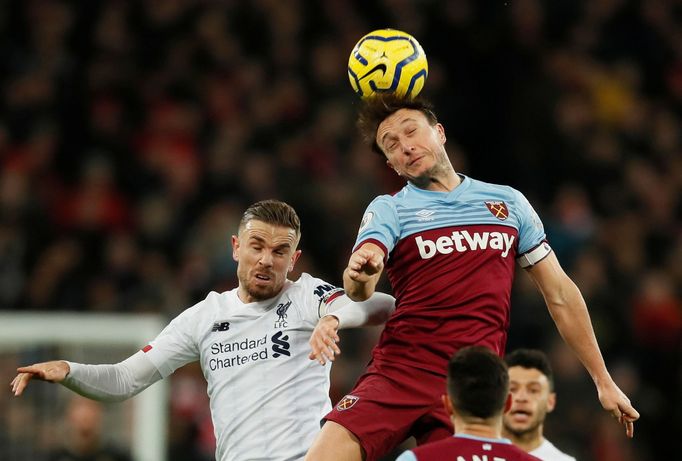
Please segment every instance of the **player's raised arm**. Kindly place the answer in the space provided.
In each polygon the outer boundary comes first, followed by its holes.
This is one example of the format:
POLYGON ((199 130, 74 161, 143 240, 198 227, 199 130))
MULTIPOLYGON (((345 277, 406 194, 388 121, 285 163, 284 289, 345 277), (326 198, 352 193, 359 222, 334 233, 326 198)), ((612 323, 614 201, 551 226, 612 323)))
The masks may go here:
POLYGON ((561 267, 553 251, 540 262, 530 268, 528 272, 542 293, 550 313, 562 337, 573 350, 585 367, 595 383, 602 406, 625 426, 627 437, 634 437, 634 422, 639 418, 639 414, 631 404, 629 399, 614 382, 606 367, 595 336, 586 304, 578 288, 561 267))
POLYGON ((362 301, 366 300, 373 294, 384 267, 384 261, 385 253, 379 246, 373 243, 365 243, 350 256, 348 265, 343 274, 344 286, 345 291, 349 298, 355 301, 362 301))

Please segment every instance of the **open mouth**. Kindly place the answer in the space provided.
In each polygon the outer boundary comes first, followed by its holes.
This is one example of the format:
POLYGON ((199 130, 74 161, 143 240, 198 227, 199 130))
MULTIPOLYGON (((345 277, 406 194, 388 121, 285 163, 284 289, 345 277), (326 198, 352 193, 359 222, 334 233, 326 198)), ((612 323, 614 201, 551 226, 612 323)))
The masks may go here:
POLYGON ((265 274, 255 274, 255 277, 257 280, 264 281, 266 282, 271 280, 273 278, 269 275, 265 274))
POLYGON ((532 412, 525 410, 513 410, 509 413, 513 419, 517 421, 526 421, 530 418, 532 417, 532 412))

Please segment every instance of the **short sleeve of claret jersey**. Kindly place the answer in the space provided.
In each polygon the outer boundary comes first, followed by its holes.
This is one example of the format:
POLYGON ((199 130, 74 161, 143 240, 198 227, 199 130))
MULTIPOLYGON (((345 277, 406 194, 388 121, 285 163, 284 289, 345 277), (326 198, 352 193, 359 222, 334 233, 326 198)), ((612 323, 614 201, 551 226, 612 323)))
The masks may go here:
POLYGON ((516 212, 519 217, 519 233, 518 256, 522 255, 530 251, 539 246, 542 242, 546 240, 546 236, 543 225, 537 213, 527 199, 521 192, 514 190, 515 198, 515 203, 517 208, 516 212))
POLYGON ((343 289, 321 279, 313 277, 304 272, 296 283, 301 297, 301 308, 304 323, 313 329, 316 326, 319 319, 327 313, 329 305, 337 298, 345 293, 343 289))
POLYGON ((189 363, 199 360, 200 355, 195 332, 198 326, 206 323, 201 321, 201 311, 208 299, 202 301, 184 311, 169 323, 156 338, 142 349, 158 370, 164 379, 177 369, 189 363))
POLYGON ((397 211, 390 200, 390 196, 384 195, 378 197, 370 203, 363 216, 356 241, 352 251, 355 251, 361 244, 369 241, 384 247, 387 258, 397 243, 400 237, 400 230, 397 211))

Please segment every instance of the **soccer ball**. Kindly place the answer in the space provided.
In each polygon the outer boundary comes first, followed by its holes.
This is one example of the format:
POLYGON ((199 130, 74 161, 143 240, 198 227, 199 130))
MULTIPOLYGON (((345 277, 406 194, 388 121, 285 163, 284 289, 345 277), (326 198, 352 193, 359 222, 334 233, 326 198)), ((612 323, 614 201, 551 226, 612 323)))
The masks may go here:
POLYGON ((426 56, 423 49, 414 37, 407 33, 392 29, 382 29, 371 32, 360 39, 351 52, 348 64, 348 76, 353 89, 361 98, 367 98, 379 93, 391 93, 413 99, 422 89, 428 74, 428 65, 426 56))

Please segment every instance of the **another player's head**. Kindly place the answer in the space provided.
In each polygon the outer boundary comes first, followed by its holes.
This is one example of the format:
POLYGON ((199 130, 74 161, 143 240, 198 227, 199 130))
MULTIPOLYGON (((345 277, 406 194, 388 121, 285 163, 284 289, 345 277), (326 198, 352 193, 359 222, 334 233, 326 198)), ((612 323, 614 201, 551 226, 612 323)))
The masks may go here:
POLYGON ((456 429, 460 420, 467 424, 483 424, 500 430, 502 414, 509 404, 509 377, 507 368, 503 360, 499 356, 483 346, 468 346, 459 350, 449 361, 447 384, 448 396, 445 397, 445 407, 455 421, 456 429))
POLYGON ((283 288, 287 275, 293 268, 301 253, 297 248, 300 237, 300 220, 294 209, 286 203, 275 200, 264 200, 251 205, 243 214, 237 235, 232 236, 233 259, 238 262, 237 274, 239 281, 239 295, 243 302, 250 302, 264 300, 276 296, 283 288))
POLYGON ((409 99, 401 98, 391 94, 381 94, 363 101, 358 118, 358 127, 363 137, 371 146, 373 151, 385 156, 387 164, 399 175, 421 187, 421 181, 452 168, 445 149, 446 136, 443 126, 439 123, 430 103, 421 98, 409 99))
POLYGON ((531 349, 519 349, 507 355, 505 359, 509 369, 510 383, 510 390, 512 397, 512 406, 509 412, 504 415, 504 430, 506 435, 513 438, 541 437, 543 432, 543 425, 546 415, 554 409, 556 402, 556 395, 554 391, 554 381, 552 369, 548 358, 542 351, 531 349))

